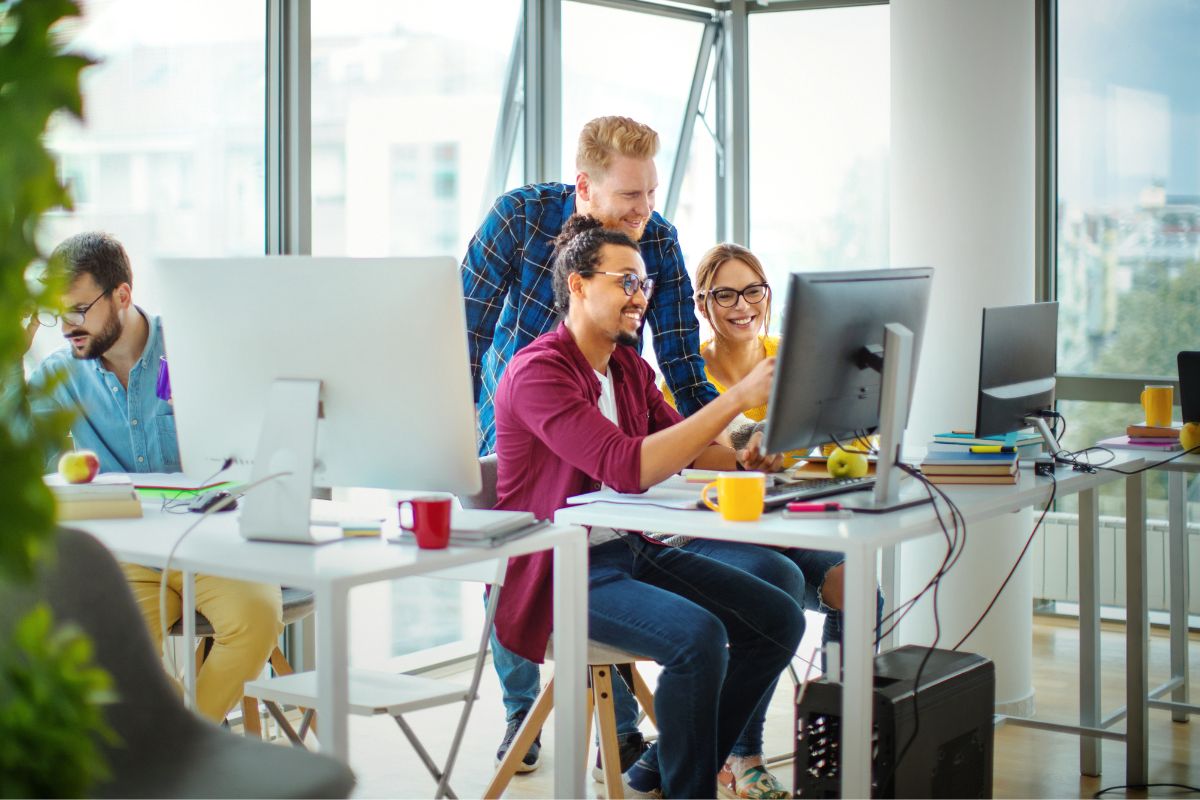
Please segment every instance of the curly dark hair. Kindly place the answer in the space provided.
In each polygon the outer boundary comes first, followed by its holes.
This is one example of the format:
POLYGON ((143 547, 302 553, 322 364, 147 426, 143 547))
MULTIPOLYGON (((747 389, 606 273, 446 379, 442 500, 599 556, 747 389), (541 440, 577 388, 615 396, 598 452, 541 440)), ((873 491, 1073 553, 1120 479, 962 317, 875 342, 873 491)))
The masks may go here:
POLYGON ((599 265, 601 248, 606 244, 628 247, 638 252, 638 246, 627 234, 605 228, 601 221, 592 216, 575 214, 568 219, 554 242, 553 285, 556 309, 564 315, 568 308, 570 295, 567 279, 571 273, 589 274, 595 272, 599 265))

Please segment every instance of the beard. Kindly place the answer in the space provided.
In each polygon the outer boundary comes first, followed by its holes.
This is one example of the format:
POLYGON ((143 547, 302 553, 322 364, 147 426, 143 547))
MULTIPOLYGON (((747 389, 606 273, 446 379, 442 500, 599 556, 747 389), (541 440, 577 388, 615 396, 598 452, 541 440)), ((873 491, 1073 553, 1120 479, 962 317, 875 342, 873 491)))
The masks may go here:
POLYGON ((624 345, 636 348, 638 347, 640 338, 638 333, 633 333, 621 332, 617 334, 615 341, 619 345, 624 345))
POLYGON ((592 215, 599 219, 603 226, 607 229, 622 233, 628 236, 635 242, 639 242, 644 232, 649 220, 647 219, 636 232, 631 232, 619 217, 610 216, 601 212, 592 211, 592 215))
POLYGON ((114 314, 108 323, 97 334, 91 334, 91 340, 88 346, 81 350, 72 350, 74 357, 81 360, 93 360, 101 358, 116 342, 123 331, 123 327, 118 317, 114 314))

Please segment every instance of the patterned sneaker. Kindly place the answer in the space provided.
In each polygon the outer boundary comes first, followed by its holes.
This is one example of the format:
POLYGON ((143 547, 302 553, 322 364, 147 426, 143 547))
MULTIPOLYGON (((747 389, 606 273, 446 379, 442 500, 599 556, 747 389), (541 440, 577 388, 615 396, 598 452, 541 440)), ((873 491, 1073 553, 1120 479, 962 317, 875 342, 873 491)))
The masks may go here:
POLYGON ((730 768, 729 764, 725 763, 722 767, 717 776, 717 788, 716 796, 725 800, 737 800, 739 797, 736 790, 736 780, 730 768))
MULTIPOLYGON (((624 774, 641 756, 651 745, 645 741, 641 732, 637 731, 626 735, 618 740, 621 773, 624 774)), ((598 751, 595 764, 592 770, 592 777, 596 782, 605 783, 605 777, 600 753, 598 751)))
POLYGON ((784 787, 777 778, 760 765, 746 769, 735 781, 736 796, 750 800, 781 800, 789 797, 790 793, 784 787))
MULTIPOLYGON (((496 765, 499 765, 510 748, 527 714, 522 712, 510 719, 507 724, 506 732, 496 753, 496 765)), ((540 762, 540 730, 522 760, 518 765, 516 770, 517 774, 528 773, 536 770, 540 762)))

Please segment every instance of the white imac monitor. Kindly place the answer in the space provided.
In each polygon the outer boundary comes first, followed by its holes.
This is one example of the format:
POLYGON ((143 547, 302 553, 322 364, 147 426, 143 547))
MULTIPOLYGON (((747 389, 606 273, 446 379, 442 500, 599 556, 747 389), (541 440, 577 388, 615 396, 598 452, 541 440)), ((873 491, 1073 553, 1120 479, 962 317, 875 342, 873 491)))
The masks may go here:
POLYGON ((248 493, 241 504, 240 528, 247 538, 313 542, 333 535, 310 524, 309 513, 312 487, 367 487, 397 490, 433 490, 467 494, 479 491, 475 415, 461 283, 453 258, 323 258, 278 256, 241 258, 163 260, 160 269, 160 300, 178 438, 184 471, 198 480, 214 474, 228 458, 234 463, 222 477, 255 480, 286 472, 248 493))

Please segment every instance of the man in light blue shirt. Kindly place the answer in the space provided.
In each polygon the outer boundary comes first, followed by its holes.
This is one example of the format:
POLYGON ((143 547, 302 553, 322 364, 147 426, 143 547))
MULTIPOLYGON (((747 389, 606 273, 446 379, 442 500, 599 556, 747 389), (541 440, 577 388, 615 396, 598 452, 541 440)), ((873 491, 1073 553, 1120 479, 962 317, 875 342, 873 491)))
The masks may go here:
MULTIPOLYGON (((83 233, 65 240, 53 253, 69 267, 70 284, 63 299, 62 332, 69 345, 45 359, 28 379, 35 392, 34 413, 43 414, 64 410, 74 414, 71 431, 75 449, 90 449, 99 455, 101 472, 180 472, 180 461, 172 406, 156 395, 157 376, 164 345, 161 321, 132 303, 132 270, 125 250, 116 239, 104 233, 83 233)), ((280 588, 197 574, 195 584, 197 609, 214 626, 214 644, 197 676, 197 711, 217 723, 241 700, 244 683, 260 674, 283 628, 280 588)), ((155 640, 161 646, 163 625, 159 611, 160 572, 140 565, 122 564, 129 585, 155 640)), ((182 579, 177 570, 167 576, 167 626, 173 625, 181 613, 182 579)), ((47 454, 52 465, 59 454, 47 454)))

